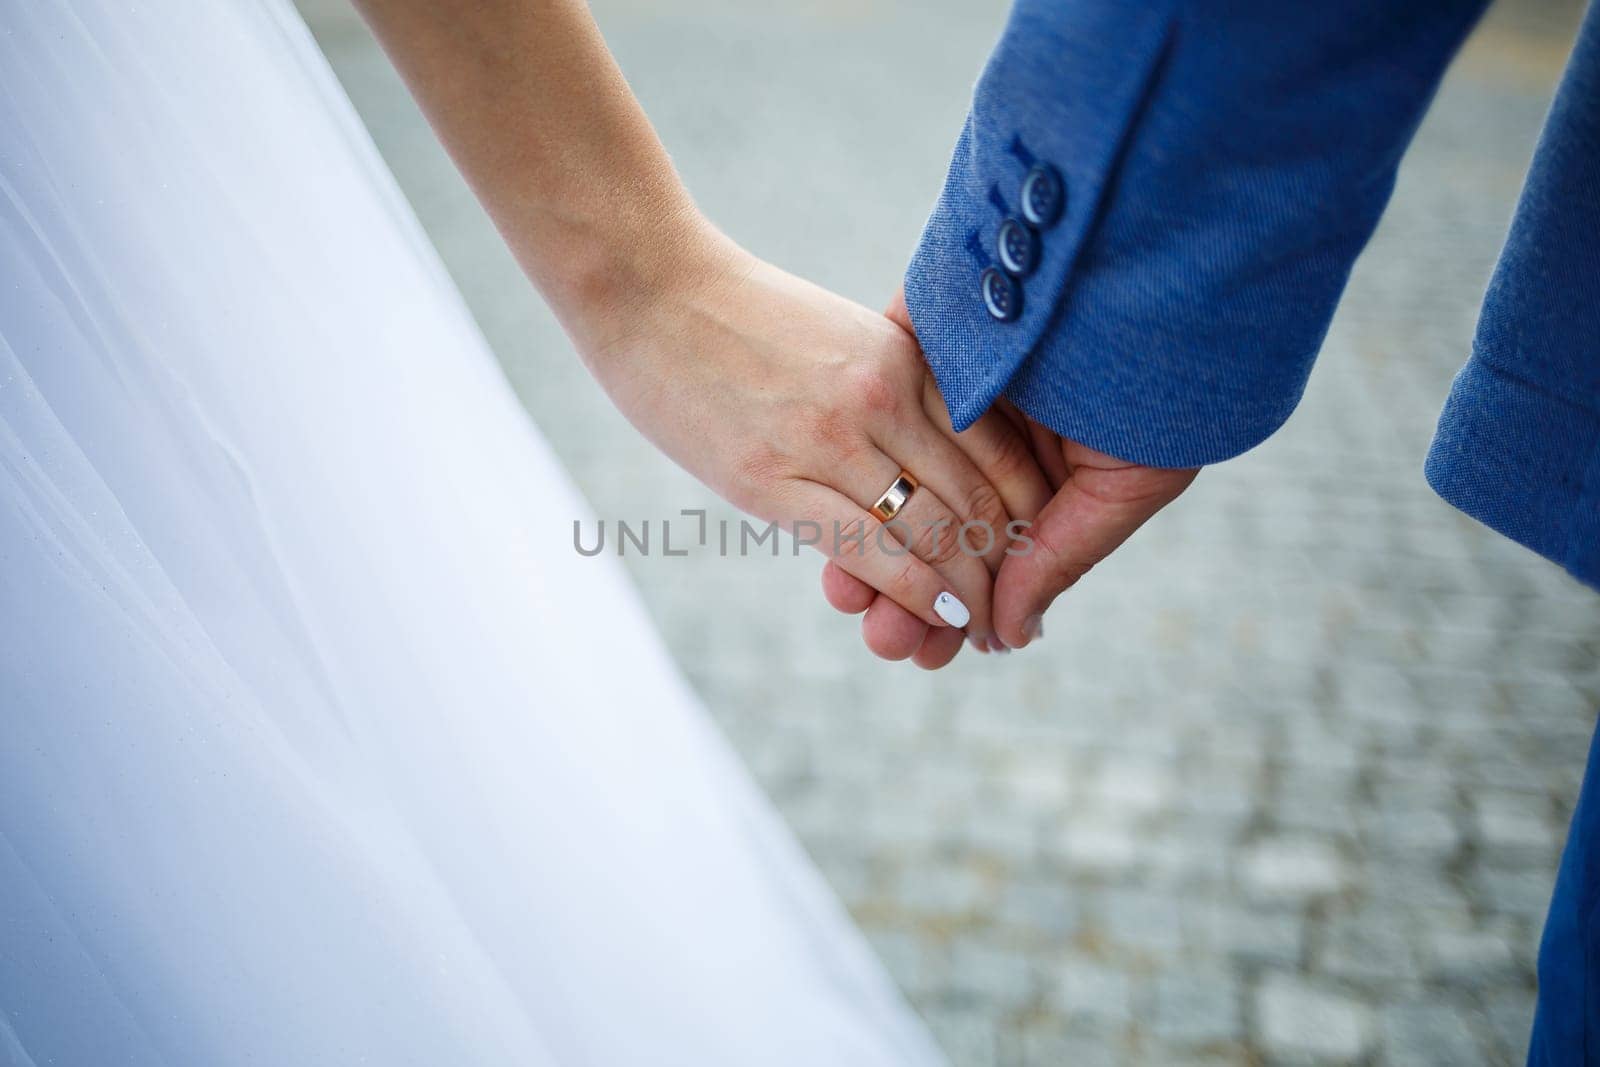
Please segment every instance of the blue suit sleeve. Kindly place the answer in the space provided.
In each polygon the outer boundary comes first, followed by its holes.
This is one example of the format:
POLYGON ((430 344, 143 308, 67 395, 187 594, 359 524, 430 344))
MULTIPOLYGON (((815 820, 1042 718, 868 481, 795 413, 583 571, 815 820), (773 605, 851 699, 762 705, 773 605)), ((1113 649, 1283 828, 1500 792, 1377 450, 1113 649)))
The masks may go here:
POLYGON ((1509 234, 1487 292, 1469 361, 1455 380, 1425 467, 1430 484, 1449 502, 1507 536, 1564 566, 1573 575, 1600 590, 1600 238, 1600 44, 1600 6, 1591 5, 1542 135, 1509 234))
POLYGON ((1218 2, 1126 4, 1102 0, 1019 0, 981 77, 944 186, 906 275, 906 297, 914 326, 958 428, 966 427, 1002 395, 1054 431, 1123 459, 1156 466, 1189 467, 1223 460, 1255 446, 1282 424, 1297 403, 1348 273, 1388 200, 1399 161, 1449 60, 1481 11, 1483 0, 1358 0, 1337 4, 1218 2), (1043 170, 1060 196, 1041 213, 1027 182, 1043 170))

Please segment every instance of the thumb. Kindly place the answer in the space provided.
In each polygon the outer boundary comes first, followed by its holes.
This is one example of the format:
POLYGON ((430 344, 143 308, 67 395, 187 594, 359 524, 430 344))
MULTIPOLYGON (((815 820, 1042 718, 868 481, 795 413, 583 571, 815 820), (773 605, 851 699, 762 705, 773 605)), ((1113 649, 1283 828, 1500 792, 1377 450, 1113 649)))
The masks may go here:
POLYGON ((1011 648, 1022 648, 1041 633, 1042 616, 1056 597, 1124 542, 1141 525, 1184 490, 1198 472, 1194 470, 1168 470, 1128 465, 1107 469, 1079 465, 1005 557, 995 580, 994 619, 998 636, 1011 648))

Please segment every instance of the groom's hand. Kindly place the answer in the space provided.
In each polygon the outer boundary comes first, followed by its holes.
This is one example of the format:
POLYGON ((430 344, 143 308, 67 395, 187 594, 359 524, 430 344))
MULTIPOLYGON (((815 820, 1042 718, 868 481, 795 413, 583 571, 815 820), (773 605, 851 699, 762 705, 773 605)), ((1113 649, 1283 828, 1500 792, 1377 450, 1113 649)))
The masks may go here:
POLYGON ((1035 423, 1028 422, 1036 453, 1055 491, 1026 534, 1031 544, 1017 544, 1001 565, 995 583, 994 616, 997 633, 1010 649, 1023 648, 1042 633, 1042 616, 1055 599, 1126 540, 1141 525, 1180 494, 1194 479, 1199 471, 1154 468, 1126 462, 1056 435, 1035 423))
MULTIPOLYGON (((1125 462, 1055 434, 1002 401, 995 408, 1017 430, 1016 437, 1028 442, 1053 494, 1037 513, 1015 516, 1032 521, 1025 537, 1014 544, 997 571, 993 605, 995 629, 1007 648, 1023 648, 1042 633, 1042 617, 1052 602, 1195 480, 1198 470, 1153 468, 1125 462)), ((933 670, 948 663, 960 649, 916 617, 829 562, 821 575, 825 596, 839 610, 854 614, 866 611, 862 637, 875 654, 891 659, 912 658, 919 666, 933 670)), ((901 290, 888 307, 886 315, 914 335, 901 290)))
MULTIPOLYGON (((1198 469, 1178 470, 1148 467, 1123 461, 1067 439, 1028 419, 1004 400, 995 407, 1017 427, 1020 435, 1031 443, 1037 461, 1054 494, 1038 513, 1020 516, 1033 522, 1026 534, 1032 543, 1018 542, 1006 556, 997 572, 993 606, 995 627, 1000 639, 1012 650, 1024 647, 1042 632, 1042 616, 1053 600, 1125 541, 1142 524, 1179 495, 1197 477, 1198 469)), ((915 336, 901 288, 885 314, 915 336)))
MULTIPOLYGON (((998 409, 985 414, 962 433, 953 431, 943 399, 929 374, 925 381, 924 413, 948 437, 987 480, 1004 514, 1000 521, 970 530, 972 546, 984 545, 983 557, 991 575, 997 575, 1009 543, 1008 533, 1014 520, 1032 521, 1050 498, 1052 489, 1038 463, 1025 424, 998 409)), ((964 635, 957 629, 932 627, 842 568, 838 561, 831 560, 823 567, 822 582, 825 597, 836 609, 849 614, 865 614, 862 625, 863 641, 878 656, 899 661, 908 658, 927 670, 942 667, 959 653, 964 635)), ((884 314, 914 343, 914 334, 902 293, 898 293, 884 314)), ((1003 651, 1006 646, 992 630, 992 624, 983 632, 969 631, 966 641, 980 652, 1003 651)))
MULTIPOLYGON (((1155 468, 1125 462, 1061 437, 1013 412, 1006 412, 1029 431, 1036 455, 1055 493, 1003 561, 996 576, 993 606, 995 629, 1008 649, 1024 648, 1042 633, 1042 618, 1049 605, 1190 484, 1199 471, 1155 468)), ((920 666, 931 668, 945 665, 959 649, 926 648, 929 629, 921 620, 829 564, 822 577, 826 597, 840 610, 868 611, 863 637, 876 654, 901 660, 910 654, 920 666)))

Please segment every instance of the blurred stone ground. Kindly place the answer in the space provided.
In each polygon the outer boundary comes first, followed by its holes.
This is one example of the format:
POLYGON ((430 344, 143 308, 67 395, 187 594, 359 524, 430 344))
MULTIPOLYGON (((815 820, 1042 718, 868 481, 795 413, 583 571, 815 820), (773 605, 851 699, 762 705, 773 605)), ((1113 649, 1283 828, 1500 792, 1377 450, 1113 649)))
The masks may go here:
MULTIPOLYGON (((937 676, 875 661, 816 593, 816 559, 634 558, 631 570, 680 662, 957 1064, 1520 1064, 1531 1011, 1536 939, 1600 695, 1600 598, 1435 500, 1419 474, 1434 419, 1468 345, 1478 305, 1577 16, 1570 4, 1497 8, 1454 70, 1407 160, 1390 213, 1355 275, 1302 408, 1284 431, 1250 455, 1218 468, 1053 609, 1042 644, 1010 658, 965 656, 937 676)), ((996 2, 852 0, 800 5, 602 0, 594 5, 607 37, 703 207, 756 253, 876 307, 894 287, 940 182, 972 82, 1003 18, 996 2)), ((518 271, 343 0, 304 0, 309 19, 531 412, 602 516, 639 519, 707 505, 715 518, 733 514, 655 454, 607 405, 518 271)))

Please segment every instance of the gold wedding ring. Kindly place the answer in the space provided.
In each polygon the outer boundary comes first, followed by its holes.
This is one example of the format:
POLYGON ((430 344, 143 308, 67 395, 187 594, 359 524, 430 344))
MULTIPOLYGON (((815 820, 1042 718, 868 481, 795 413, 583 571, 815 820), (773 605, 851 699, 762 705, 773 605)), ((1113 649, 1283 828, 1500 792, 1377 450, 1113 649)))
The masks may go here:
POLYGON ((900 512, 920 483, 907 471, 901 470, 893 482, 877 500, 870 510, 883 524, 892 521, 900 512))

